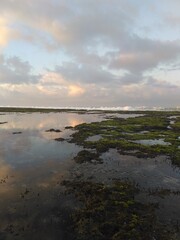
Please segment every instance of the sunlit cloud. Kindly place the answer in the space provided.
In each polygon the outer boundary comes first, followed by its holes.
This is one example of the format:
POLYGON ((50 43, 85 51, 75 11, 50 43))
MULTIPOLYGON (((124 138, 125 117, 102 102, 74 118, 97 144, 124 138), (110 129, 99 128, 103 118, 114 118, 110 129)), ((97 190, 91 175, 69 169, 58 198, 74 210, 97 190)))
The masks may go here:
POLYGON ((154 0, 145 2, 117 0, 99 0, 79 0, 76 4, 73 0, 67 1, 33 0, 29 1, 19 0, 15 1, 9 0, 0 0, 0 49, 2 53, 0 57, 0 101, 5 105, 18 104, 46 106, 63 105, 102 105, 140 105, 143 101, 148 105, 160 104, 169 105, 178 105, 180 69, 180 35, 178 27, 180 16, 178 8, 180 2, 167 0, 163 5, 154 0), (50 61, 42 61, 46 58, 50 61))
POLYGON ((44 74, 40 80, 40 83, 43 85, 66 85, 66 82, 62 75, 58 73, 54 72, 48 72, 44 74))
POLYGON ((9 29, 8 29, 6 20, 0 17, 0 46, 4 46, 8 43, 10 36, 9 29))
POLYGON ((85 91, 86 90, 81 87, 76 85, 70 85, 68 88, 68 95, 73 97, 82 95, 82 93, 83 95, 85 91))

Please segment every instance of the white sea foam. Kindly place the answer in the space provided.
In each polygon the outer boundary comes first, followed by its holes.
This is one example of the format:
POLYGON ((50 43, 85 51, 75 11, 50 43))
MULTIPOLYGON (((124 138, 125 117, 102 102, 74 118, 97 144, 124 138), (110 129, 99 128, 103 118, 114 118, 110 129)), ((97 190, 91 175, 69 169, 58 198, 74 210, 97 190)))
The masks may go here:
POLYGON ((160 111, 158 110, 165 111, 180 111, 180 107, 179 106, 175 107, 161 107, 153 106, 155 107, 139 106, 135 107, 131 106, 127 106, 109 107, 104 106, 98 107, 76 107, 72 106, 60 107, 56 107, 36 106, 2 106, 0 107, 19 108, 29 108, 42 109, 40 108, 49 109, 66 109, 75 110, 89 110, 93 111, 94 110, 111 111, 146 111, 160 111))

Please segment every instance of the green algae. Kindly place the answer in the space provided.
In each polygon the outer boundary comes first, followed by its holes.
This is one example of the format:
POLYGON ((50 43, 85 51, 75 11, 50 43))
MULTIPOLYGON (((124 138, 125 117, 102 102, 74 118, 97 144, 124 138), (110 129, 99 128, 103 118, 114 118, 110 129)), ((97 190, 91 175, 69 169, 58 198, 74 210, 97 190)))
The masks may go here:
POLYGON ((76 208, 71 216, 72 222, 72 226, 70 230, 73 232, 74 239, 83 240, 125 240, 150 240, 155 239, 162 240, 177 239, 170 228, 161 224, 156 218, 155 213, 156 206, 152 204, 143 204, 135 200, 135 196, 139 191, 132 183, 118 181, 109 186, 100 183, 84 182, 79 181, 77 182, 66 181, 62 184, 66 186, 68 193, 74 194, 80 203, 80 207, 76 208))
POLYGON ((152 114, 148 113, 147 115, 133 118, 124 119, 120 118, 116 118, 107 120, 100 122, 89 123, 89 124, 84 123, 77 126, 74 128, 78 131, 73 134, 71 142, 84 146, 85 148, 96 149, 97 153, 102 153, 107 151, 111 148, 117 148, 122 154, 126 154, 128 150, 137 150, 135 151, 127 154, 132 155, 139 157, 154 157, 158 155, 163 154, 169 156, 173 164, 180 166, 180 148, 179 150, 180 143, 179 134, 178 130, 180 125, 180 118, 176 117, 175 121, 170 130, 168 127, 170 123, 169 113, 161 113, 163 114, 155 113, 152 114), (151 145, 153 146, 137 143, 134 141, 138 140, 149 140, 158 139, 162 139, 168 144, 166 145, 161 144, 151 145), (99 135, 103 137, 97 141, 88 141, 88 137, 94 136, 95 135, 99 135))
POLYGON ((74 159, 76 162, 81 164, 82 163, 87 162, 91 162, 95 161, 100 163, 102 161, 99 157, 99 154, 85 150, 81 150, 83 151, 80 151, 74 159))
POLYGON ((174 125, 173 123, 172 127, 174 130, 179 130, 180 132, 180 117, 177 117, 175 120, 174 125))

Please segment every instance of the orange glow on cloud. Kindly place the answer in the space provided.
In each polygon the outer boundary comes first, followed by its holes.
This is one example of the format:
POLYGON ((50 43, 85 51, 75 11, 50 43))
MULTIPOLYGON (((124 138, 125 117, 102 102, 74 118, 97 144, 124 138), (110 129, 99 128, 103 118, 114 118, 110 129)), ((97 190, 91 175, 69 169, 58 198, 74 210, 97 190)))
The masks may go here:
POLYGON ((4 46, 8 43, 10 36, 9 30, 7 26, 7 22, 4 18, 0 17, 0 46, 4 46))
POLYGON ((74 97, 74 96, 78 96, 82 95, 85 91, 86 90, 81 87, 76 85, 70 85, 68 88, 68 95, 74 97))

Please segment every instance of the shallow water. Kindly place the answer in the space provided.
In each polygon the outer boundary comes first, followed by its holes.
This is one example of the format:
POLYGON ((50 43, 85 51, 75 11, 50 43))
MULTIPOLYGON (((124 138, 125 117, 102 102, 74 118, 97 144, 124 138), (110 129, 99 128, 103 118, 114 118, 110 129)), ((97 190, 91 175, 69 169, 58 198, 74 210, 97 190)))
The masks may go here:
POLYGON ((154 145, 162 145, 166 146, 167 145, 172 145, 168 142, 165 142, 164 139, 145 139, 143 140, 135 140, 134 142, 142 144, 151 146, 154 145))
POLYGON ((103 138, 101 137, 103 136, 98 135, 93 135, 95 136, 91 136, 86 139, 86 141, 91 141, 89 142, 98 141, 103 138))
POLYGON ((68 203, 68 199, 63 201, 63 196, 58 197, 60 190, 60 183, 62 179, 67 177, 70 169, 74 163, 73 158, 82 148, 72 143, 55 141, 56 138, 63 138, 68 139, 73 132, 71 129, 65 129, 66 126, 74 126, 84 122, 101 121, 103 118, 96 114, 90 115, 70 113, 51 113, 47 114, 37 113, 26 114, 16 113, 8 113, 10 114, 0 115, 0 122, 7 122, 0 125, 0 216, 0 239, 58 239, 63 233, 62 224, 58 222, 63 218, 62 216, 57 219, 53 216, 53 209, 62 209, 64 205, 68 203), (52 128, 61 130, 61 132, 45 132, 52 128))
MULTIPOLYGON (((85 164, 79 165, 74 163, 73 158, 82 148, 72 143, 67 142, 73 132, 73 129, 65 129, 66 126, 75 126, 84 122, 89 123, 104 120, 108 115, 100 113, 86 114, 69 113, 63 112, 61 113, 9 113, 0 115, 0 156, 0 240, 13 239, 67 239, 64 235, 62 222, 64 218, 63 209, 69 208, 74 205, 72 199, 61 194, 62 188, 59 183, 64 179, 73 177, 83 175, 85 179, 92 179, 103 182, 110 181, 115 178, 122 179, 129 179, 138 183, 141 187, 146 189, 167 188, 176 191, 180 189, 180 174, 179 169, 172 167, 170 161, 165 157, 160 157, 153 159, 140 159, 130 156, 122 156, 115 150, 111 150, 103 154, 104 164, 85 164), (51 128, 60 130, 62 132, 46 132, 51 128), (64 138, 66 141, 55 141, 56 138, 64 138)), ((167 218, 169 210, 172 220, 179 217, 180 210, 176 203, 180 201, 179 196, 174 196, 174 201, 166 199, 163 203, 168 210, 163 212, 167 218)), ((118 117, 134 117, 139 115, 125 114, 118 114, 118 117)), ((98 141, 100 136, 93 136, 88 139, 90 141, 98 141)))
POLYGON ((134 156, 125 155, 121 155, 116 149, 111 149, 107 152, 102 154, 103 164, 93 164, 85 163, 80 166, 82 167, 76 166, 75 176, 76 172, 80 175, 82 172, 82 177, 86 180, 90 179, 94 181, 102 182, 107 183, 111 183, 112 180, 119 179, 129 180, 135 183, 140 187, 141 191, 137 198, 139 201, 148 202, 158 203, 159 207, 157 213, 160 219, 166 222, 171 222, 176 223, 180 218, 180 194, 170 194, 164 197, 156 195, 151 197, 148 192, 155 192, 159 191, 163 189, 167 189, 173 192, 178 193, 180 190, 180 169, 176 167, 172 166, 171 161, 165 156, 160 156, 153 158, 138 158, 134 156))

